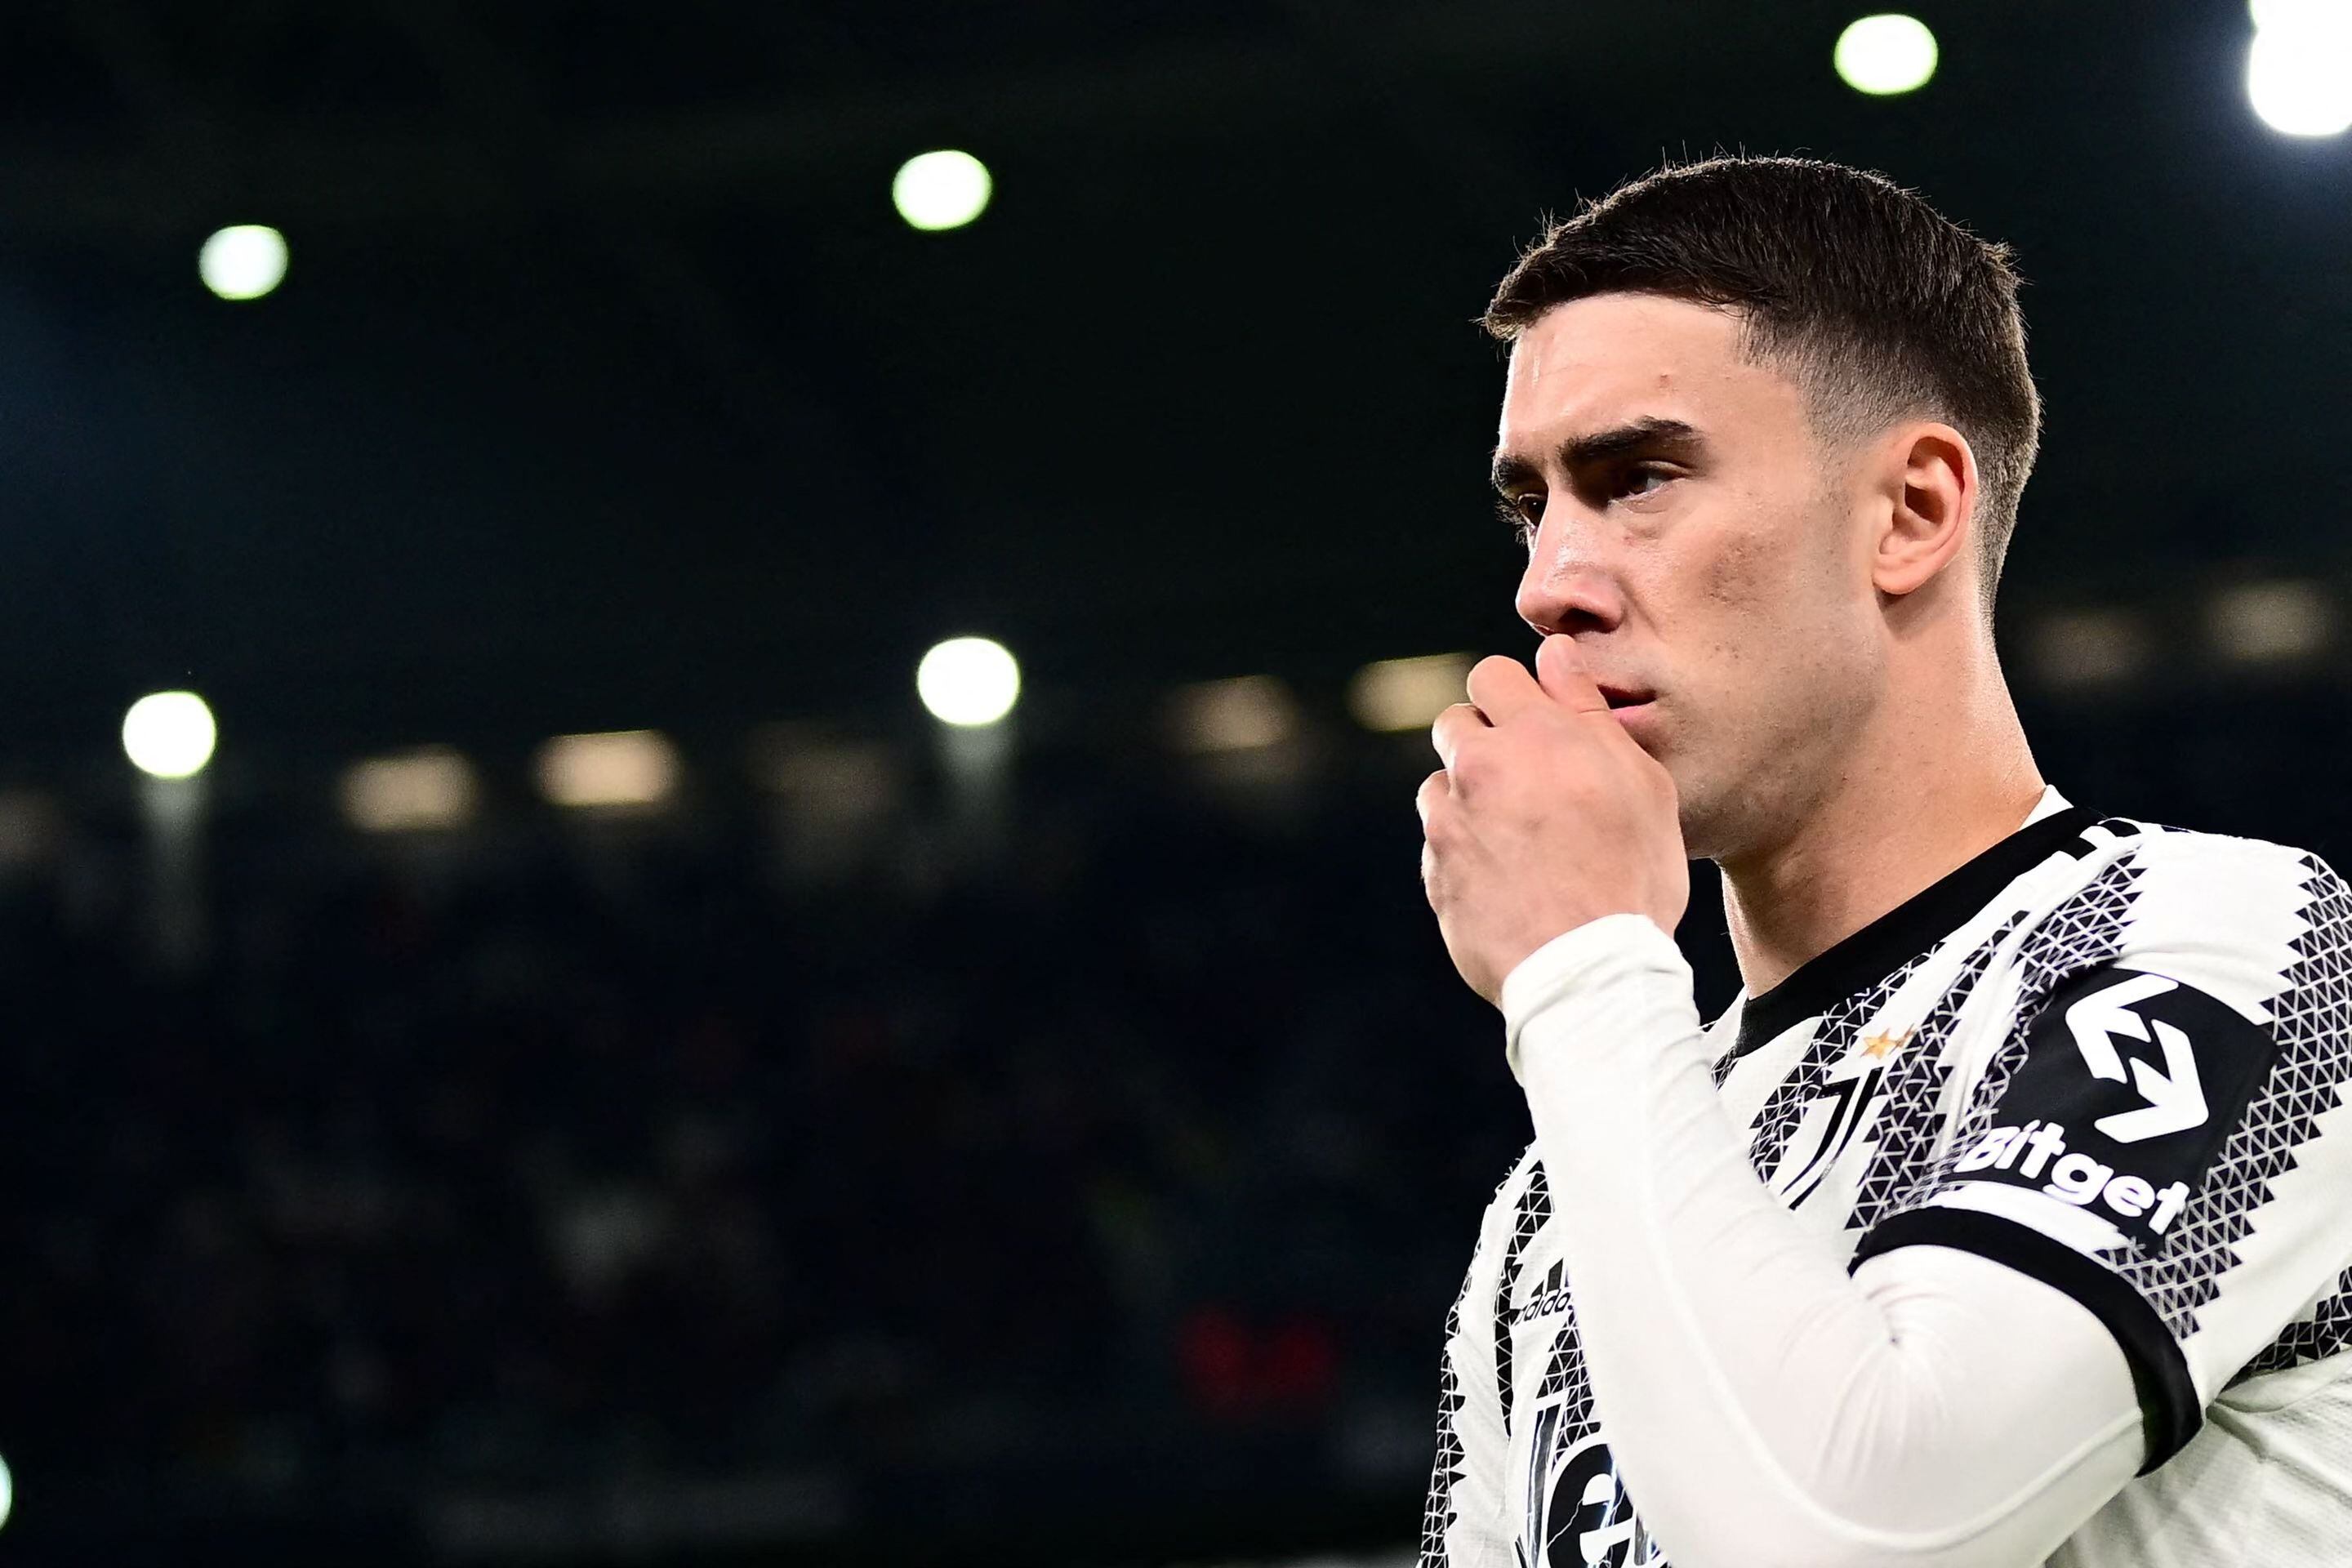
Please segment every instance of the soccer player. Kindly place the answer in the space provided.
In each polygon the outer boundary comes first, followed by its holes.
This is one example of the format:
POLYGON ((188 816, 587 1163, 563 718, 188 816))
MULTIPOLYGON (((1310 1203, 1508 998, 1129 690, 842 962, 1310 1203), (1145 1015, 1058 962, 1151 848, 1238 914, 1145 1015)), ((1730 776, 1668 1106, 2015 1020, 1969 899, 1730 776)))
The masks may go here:
POLYGON ((1475 1568, 2065 1564, 2082 1568, 2352 1563, 2352 892, 2326 864, 2297 848, 2159 826, 2073 805, 2040 777, 1997 663, 1990 611, 2040 426, 2009 247, 1982 241, 1882 176, 1813 160, 1741 156, 1665 168, 1554 225, 1502 281, 1485 322, 1510 349, 1493 480, 1529 552, 1517 608, 1541 635, 1533 667, 1488 658, 1433 731, 1442 768, 1421 789, 1425 888, 1456 968, 1503 1016, 1507 1062, 1528 1099, 1535 1138, 1489 1205, 1444 1338, 1439 1445, 1422 1563, 1475 1568), (1693 857, 1717 863, 1743 988, 1706 1026, 1675 942, 1693 857))

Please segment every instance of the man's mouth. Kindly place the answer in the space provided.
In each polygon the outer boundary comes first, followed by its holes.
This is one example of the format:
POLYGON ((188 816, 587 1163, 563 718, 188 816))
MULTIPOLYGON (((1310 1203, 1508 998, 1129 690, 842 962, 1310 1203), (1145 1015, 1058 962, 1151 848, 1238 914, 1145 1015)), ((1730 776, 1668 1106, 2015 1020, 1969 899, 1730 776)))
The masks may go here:
POLYGON ((1640 705, 1654 700, 1654 693, 1603 685, 1598 688, 1610 708, 1614 710, 1640 705))

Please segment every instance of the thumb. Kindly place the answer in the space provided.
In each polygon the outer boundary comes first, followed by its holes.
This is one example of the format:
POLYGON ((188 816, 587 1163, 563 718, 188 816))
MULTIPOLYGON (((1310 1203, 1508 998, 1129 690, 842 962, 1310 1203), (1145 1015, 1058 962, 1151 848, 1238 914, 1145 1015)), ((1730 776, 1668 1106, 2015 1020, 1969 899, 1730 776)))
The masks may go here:
POLYGON ((1556 632, 1542 638, 1535 662, 1538 683, 1549 698, 1572 712, 1609 712, 1608 704, 1590 674, 1581 651, 1571 635, 1556 632))

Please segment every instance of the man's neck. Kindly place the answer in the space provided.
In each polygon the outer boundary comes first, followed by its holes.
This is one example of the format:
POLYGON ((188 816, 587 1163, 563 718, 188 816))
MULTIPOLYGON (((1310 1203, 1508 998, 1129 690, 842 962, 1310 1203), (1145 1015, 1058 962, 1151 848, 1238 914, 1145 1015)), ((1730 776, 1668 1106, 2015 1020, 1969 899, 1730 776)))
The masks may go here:
POLYGON ((1760 854, 1720 862, 1728 929, 1748 994, 1760 996, 1811 958, 1884 915, 2022 826, 2045 791, 2005 691, 1990 711, 1979 711, 1977 724, 1938 727, 1932 733, 1890 738, 1877 770, 1858 770, 1811 811, 1790 837, 1760 854))

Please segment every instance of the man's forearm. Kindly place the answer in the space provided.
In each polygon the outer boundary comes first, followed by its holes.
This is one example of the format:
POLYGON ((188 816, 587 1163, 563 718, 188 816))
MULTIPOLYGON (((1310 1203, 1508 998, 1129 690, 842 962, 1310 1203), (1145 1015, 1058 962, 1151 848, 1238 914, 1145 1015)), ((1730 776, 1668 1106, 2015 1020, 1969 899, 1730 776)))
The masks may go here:
POLYGON ((1902 1247, 1847 1275, 1845 1244, 1802 1226, 1759 1181, 1715 1091, 1685 965, 1667 936, 1645 916, 1620 915, 1595 921, 1549 943, 1512 972, 1502 990, 1509 1064, 1525 1089, 1567 1248, 1567 1275, 1598 1409, 1633 1498, 1680 1568, 1893 1562, 1974 1568, 2038 1562, 2133 1473, 2143 1456, 2138 1411, 2128 1367, 2104 1326, 2059 1291, 1980 1258, 1933 1247, 1902 1247))

